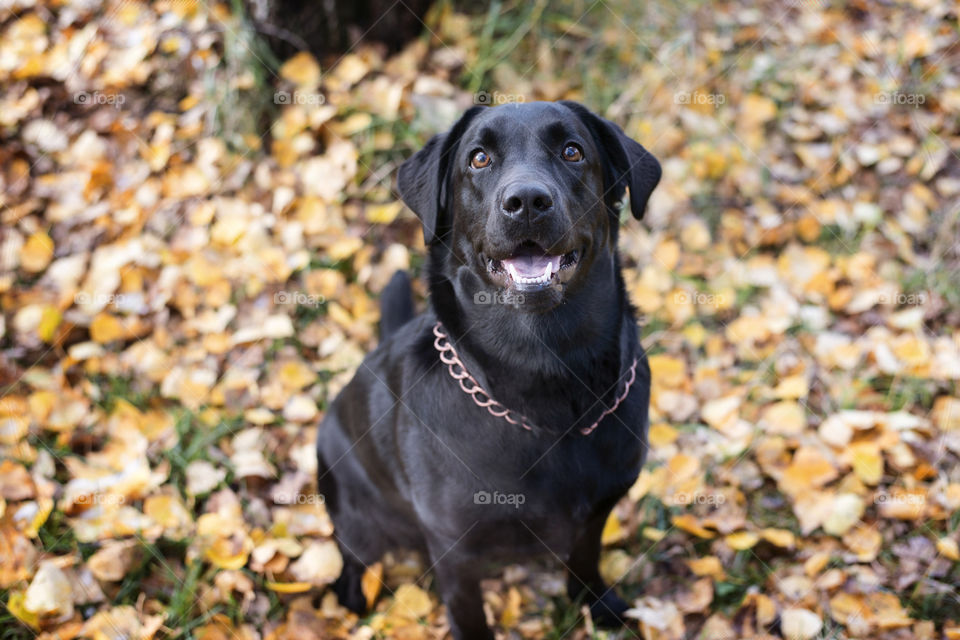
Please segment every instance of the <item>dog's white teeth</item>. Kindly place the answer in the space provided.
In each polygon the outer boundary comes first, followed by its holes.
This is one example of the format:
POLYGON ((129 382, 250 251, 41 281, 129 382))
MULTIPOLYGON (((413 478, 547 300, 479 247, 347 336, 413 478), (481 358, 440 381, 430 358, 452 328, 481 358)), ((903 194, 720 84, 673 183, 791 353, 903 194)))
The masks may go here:
POLYGON ((552 264, 548 264, 541 276, 531 277, 520 275, 516 269, 512 264, 507 263, 506 268, 510 276, 515 283, 522 284, 544 284, 550 281, 553 270, 552 264))
POLYGON ((522 284, 544 284, 549 281, 549 277, 545 274, 538 277, 519 277, 516 281, 522 284))

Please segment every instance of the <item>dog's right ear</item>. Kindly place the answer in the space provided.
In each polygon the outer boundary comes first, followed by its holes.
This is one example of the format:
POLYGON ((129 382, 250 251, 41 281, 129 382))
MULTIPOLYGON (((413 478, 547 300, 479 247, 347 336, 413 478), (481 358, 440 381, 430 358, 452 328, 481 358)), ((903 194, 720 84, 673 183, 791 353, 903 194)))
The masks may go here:
POLYGON ((476 106, 468 110, 448 132, 433 136, 424 147, 400 166, 397 185, 402 200, 420 219, 422 224, 425 244, 429 245, 444 235, 451 225, 448 209, 448 187, 451 163, 456 155, 459 141, 469 124, 484 107, 476 106))
POLYGON ((604 155, 605 194, 608 208, 614 212, 614 206, 623 196, 629 186, 631 211, 635 219, 642 219, 648 199, 661 178, 661 168, 657 159, 641 145, 626 135, 621 128, 612 122, 594 114, 580 104, 572 101, 559 102, 575 113, 587 127, 604 155))

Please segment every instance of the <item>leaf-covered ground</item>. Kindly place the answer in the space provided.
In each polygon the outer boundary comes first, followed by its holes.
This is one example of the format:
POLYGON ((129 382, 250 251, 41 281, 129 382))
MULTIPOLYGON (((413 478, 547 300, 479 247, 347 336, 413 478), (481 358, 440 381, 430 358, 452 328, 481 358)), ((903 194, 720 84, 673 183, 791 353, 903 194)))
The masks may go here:
MULTIPOLYGON (((630 294, 641 312, 654 376, 650 462, 606 526, 602 572, 633 604, 634 625, 614 637, 651 639, 820 638, 960 638, 960 390, 960 59, 958 6, 948 0, 743 3, 509 2, 468 17, 442 5, 428 16, 423 37, 391 59, 364 45, 337 59, 274 61, 232 5, 185 0, 11 1, 0 3, 0 604, 0 638, 260 640, 444 636, 446 623, 422 558, 389 556, 364 581, 376 609, 362 620, 344 611, 327 587, 341 567, 321 497, 315 493, 314 428, 326 405, 376 341, 377 294, 397 267, 421 271, 424 250, 418 224, 390 187, 399 162, 472 103, 573 98, 615 120, 663 161, 664 178, 642 223, 625 219, 621 244, 630 294)), ((483 585, 489 617, 504 638, 606 637, 563 596, 563 568, 547 559, 502 572, 483 585)))

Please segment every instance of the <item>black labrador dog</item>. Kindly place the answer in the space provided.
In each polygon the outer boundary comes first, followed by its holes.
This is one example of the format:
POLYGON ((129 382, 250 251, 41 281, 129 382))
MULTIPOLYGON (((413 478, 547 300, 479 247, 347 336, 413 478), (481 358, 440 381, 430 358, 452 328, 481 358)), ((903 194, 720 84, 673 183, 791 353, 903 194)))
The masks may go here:
POLYGON ((417 548, 429 556, 455 639, 493 638, 484 615, 479 581, 491 562, 513 562, 546 553, 568 569, 568 594, 588 604, 596 623, 616 626, 627 606, 602 580, 598 568, 601 532, 610 511, 636 479, 646 455, 650 373, 639 339, 635 313, 624 290, 617 249, 619 204, 629 186, 631 213, 639 219, 662 173, 656 159, 615 125, 573 102, 515 104, 471 109, 446 133, 434 137, 399 169, 398 189, 403 200, 421 219, 429 254, 430 309, 415 317, 407 275, 399 272, 382 293, 381 341, 329 408, 318 434, 319 486, 334 524, 345 567, 334 587, 342 604, 360 613, 367 607, 359 585, 364 569, 392 548, 417 548))

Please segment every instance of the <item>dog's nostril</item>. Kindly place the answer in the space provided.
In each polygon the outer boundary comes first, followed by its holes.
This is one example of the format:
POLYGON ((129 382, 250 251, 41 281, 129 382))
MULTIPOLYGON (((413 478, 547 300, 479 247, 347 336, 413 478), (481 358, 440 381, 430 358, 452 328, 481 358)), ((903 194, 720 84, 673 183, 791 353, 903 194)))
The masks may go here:
POLYGON ((503 208, 506 212, 510 213, 514 213, 522 209, 523 205, 521 198, 514 196, 510 196, 504 200, 503 204, 503 208))
POLYGON ((535 196, 533 203, 533 208, 540 211, 544 211, 552 207, 552 200, 547 196, 535 196))

